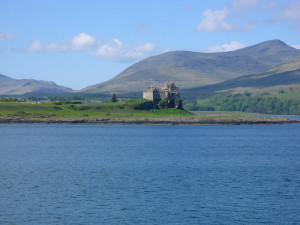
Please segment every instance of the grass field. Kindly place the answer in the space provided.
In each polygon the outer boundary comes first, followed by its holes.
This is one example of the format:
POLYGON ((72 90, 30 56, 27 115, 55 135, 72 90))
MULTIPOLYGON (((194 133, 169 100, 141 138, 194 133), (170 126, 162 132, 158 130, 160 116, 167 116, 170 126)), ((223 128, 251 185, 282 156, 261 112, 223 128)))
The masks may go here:
POLYGON ((19 116, 35 118, 63 117, 68 118, 86 118, 111 117, 134 118, 168 117, 191 117, 196 116, 188 111, 173 108, 167 109, 154 109, 149 111, 147 110, 136 110, 135 108, 141 104, 146 102, 146 100, 139 99, 137 100, 130 100, 122 102, 110 103, 86 104, 74 105, 73 109, 70 108, 71 104, 54 104, 49 103, 37 104, 27 103, 5 102, 0 102, 0 116, 15 116, 15 117, 19 116))
POLYGON ((36 104, 28 103, 6 102, 0 102, 0 122, 7 122, 14 121, 17 123, 24 121, 46 123, 75 121, 92 123, 100 121, 115 123, 147 123, 163 121, 168 124, 176 123, 179 124, 184 124, 188 123, 193 124, 229 124, 278 123, 287 121, 290 119, 276 118, 262 114, 235 112, 200 111, 194 112, 189 112, 185 110, 172 108, 166 109, 138 110, 135 108, 142 105, 148 100, 136 99, 138 100, 130 100, 122 102, 110 103, 100 103, 78 104, 74 105, 62 103, 50 103, 36 104))

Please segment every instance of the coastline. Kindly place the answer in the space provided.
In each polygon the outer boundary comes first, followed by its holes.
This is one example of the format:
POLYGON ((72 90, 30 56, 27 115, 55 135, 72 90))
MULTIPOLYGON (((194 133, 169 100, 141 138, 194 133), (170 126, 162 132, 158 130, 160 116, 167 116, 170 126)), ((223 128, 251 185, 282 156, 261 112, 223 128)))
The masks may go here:
POLYGON ((277 118, 275 119, 271 117, 250 119, 252 118, 223 119, 213 118, 206 119, 208 118, 168 118, 152 119, 154 118, 146 119, 133 119, 99 118, 91 119, 69 118, 49 118, 45 119, 29 118, 24 118, 0 118, 0 124, 88 124, 111 125, 265 125, 296 124, 300 124, 300 120, 293 119, 289 118, 277 118))

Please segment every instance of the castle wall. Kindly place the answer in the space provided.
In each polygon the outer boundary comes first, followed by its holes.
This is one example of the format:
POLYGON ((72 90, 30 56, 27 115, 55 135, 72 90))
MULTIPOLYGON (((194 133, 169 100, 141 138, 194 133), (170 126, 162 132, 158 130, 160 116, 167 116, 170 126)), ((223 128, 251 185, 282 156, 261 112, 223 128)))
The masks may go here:
POLYGON ((163 99, 168 98, 168 93, 164 90, 160 90, 159 93, 160 99, 163 99))
POLYGON ((143 99, 154 100, 153 97, 153 91, 149 92, 151 91, 145 91, 147 92, 143 92, 143 99))
POLYGON ((143 98, 145 99, 158 101, 164 99, 168 99, 175 100, 180 99, 179 89, 175 86, 174 82, 171 83, 167 82, 165 86, 166 87, 161 88, 151 87, 150 86, 146 92, 143 92, 143 98))
POLYGON ((149 90, 145 92, 143 92, 143 98, 146 99, 150 100, 154 100, 158 101, 161 100, 160 92, 156 89, 152 90, 149 90))

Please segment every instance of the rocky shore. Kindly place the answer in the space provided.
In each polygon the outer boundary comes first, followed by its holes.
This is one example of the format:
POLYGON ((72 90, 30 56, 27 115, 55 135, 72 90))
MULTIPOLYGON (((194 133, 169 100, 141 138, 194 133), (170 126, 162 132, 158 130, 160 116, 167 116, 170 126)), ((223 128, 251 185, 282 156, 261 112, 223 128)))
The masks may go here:
POLYGON ((243 125, 276 124, 291 124, 296 123, 300 124, 300 120, 290 119, 292 118, 267 117, 259 117, 255 118, 251 117, 237 118, 236 119, 230 118, 199 118, 195 117, 191 118, 146 118, 142 119, 122 118, 40 118, 12 117, 2 117, 0 120, 0 124, 103 124, 107 124, 142 125, 243 125))

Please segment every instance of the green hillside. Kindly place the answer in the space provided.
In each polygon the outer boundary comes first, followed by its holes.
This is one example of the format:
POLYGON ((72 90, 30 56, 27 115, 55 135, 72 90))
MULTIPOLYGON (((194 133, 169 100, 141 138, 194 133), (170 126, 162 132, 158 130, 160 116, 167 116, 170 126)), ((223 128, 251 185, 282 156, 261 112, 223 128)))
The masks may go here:
POLYGON ((300 55, 300 50, 295 49, 278 40, 274 40, 265 42, 242 49, 230 52, 214 53, 201 53, 185 51, 173 51, 150 57, 130 67, 112 79, 106 82, 90 86, 80 91, 83 93, 140 93, 149 86, 161 86, 167 81, 175 80, 177 86, 183 89, 192 88, 207 85, 214 84, 239 77, 244 75, 257 73, 266 71, 290 59, 300 55))
POLYGON ((300 69, 300 56, 299 56, 292 58, 292 59, 285 62, 267 71, 267 72, 274 73, 281 73, 289 71, 291 71, 295 70, 300 69))
POLYGON ((246 91, 254 92, 258 93, 269 92, 278 92, 279 90, 292 89, 300 91, 300 57, 298 56, 286 62, 263 73, 243 76, 216 84, 207 86, 189 89, 185 89, 181 91, 182 95, 186 98, 193 98, 205 97, 217 94, 223 92, 242 93, 246 91))

